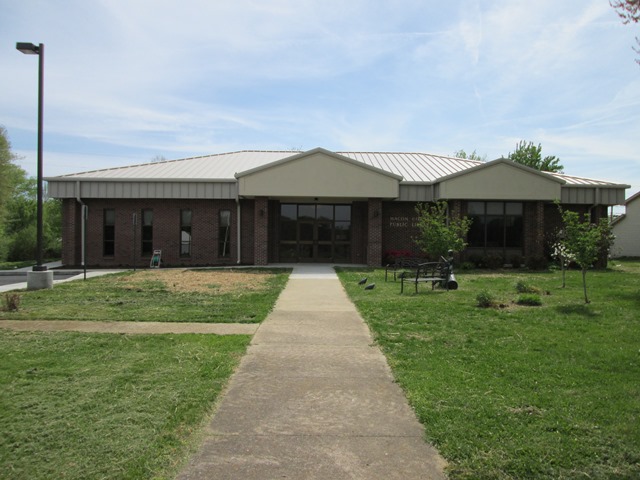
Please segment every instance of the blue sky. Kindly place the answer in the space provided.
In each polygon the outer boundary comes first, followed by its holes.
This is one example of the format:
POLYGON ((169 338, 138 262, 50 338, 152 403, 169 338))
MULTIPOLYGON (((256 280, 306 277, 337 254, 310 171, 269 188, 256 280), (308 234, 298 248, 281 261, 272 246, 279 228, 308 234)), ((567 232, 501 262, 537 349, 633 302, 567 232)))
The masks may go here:
POLYGON ((36 172, 37 58, 16 52, 15 42, 45 43, 45 176, 148 162, 157 157, 171 159, 248 149, 312 149, 368 151, 417 151, 449 155, 458 150, 474 151, 490 160, 508 155, 521 139, 542 144, 543 155, 558 155, 569 174, 630 184, 627 196, 640 190, 640 69, 632 48, 640 27, 622 24, 607 0, 487 0, 483 1, 237 0, 126 1, 110 0, 0 0, 0 125, 5 125, 21 166, 31 174, 36 172))

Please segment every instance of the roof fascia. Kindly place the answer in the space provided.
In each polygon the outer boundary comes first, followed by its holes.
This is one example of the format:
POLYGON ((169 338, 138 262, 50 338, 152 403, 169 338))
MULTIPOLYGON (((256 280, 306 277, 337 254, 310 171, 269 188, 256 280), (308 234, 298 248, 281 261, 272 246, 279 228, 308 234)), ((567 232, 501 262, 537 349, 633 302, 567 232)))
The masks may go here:
POLYGON ((151 178, 147 177, 141 178, 123 178, 101 177, 46 177, 42 180, 49 182, 105 182, 116 183, 120 182, 125 183, 141 182, 148 183, 236 183, 236 179, 223 178, 219 179, 189 178, 151 178))
MULTIPOLYGON (((627 205, 637 199, 640 198, 640 191, 625 200, 625 205, 627 205)), ((626 188, 630 188, 630 186, 626 186, 626 188)))
MULTIPOLYGON (((631 188, 631 185, 619 184, 608 183, 602 184, 573 184, 567 183, 564 185, 568 188, 587 189, 599 188, 603 188, 622 189, 631 188)), ((576 178, 581 178, 579 177, 573 177, 576 178)))

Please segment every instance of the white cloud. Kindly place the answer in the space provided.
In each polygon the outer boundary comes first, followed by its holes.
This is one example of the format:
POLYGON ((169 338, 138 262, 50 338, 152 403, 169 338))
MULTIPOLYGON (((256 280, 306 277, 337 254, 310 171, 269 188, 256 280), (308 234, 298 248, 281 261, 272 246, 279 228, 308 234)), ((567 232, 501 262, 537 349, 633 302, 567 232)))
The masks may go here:
MULTIPOLYGON (((11 47, 0 51, 0 62, 11 75, 0 76, 0 120, 14 136, 14 147, 31 152, 24 139, 35 130, 37 62, 16 52, 10 45, 17 40, 46 42, 45 143, 49 160, 71 173, 87 158, 98 168, 161 155, 171 158, 247 148, 323 147, 341 149, 396 150, 415 149, 447 154, 461 148, 494 158, 509 153, 520 139, 542 142, 544 151, 567 160, 573 175, 596 176, 602 172, 598 164, 616 164, 633 171, 640 146, 635 134, 640 90, 629 30, 620 24, 613 10, 603 0, 531 0, 467 0, 453 3, 418 0, 379 1, 295 0, 213 2, 205 0, 132 0, 128 2, 66 0, 64 9, 54 2, 21 1, 4 5, 0 25, 0 43, 11 47)), ((634 172, 624 172, 620 176, 633 179, 634 172)))

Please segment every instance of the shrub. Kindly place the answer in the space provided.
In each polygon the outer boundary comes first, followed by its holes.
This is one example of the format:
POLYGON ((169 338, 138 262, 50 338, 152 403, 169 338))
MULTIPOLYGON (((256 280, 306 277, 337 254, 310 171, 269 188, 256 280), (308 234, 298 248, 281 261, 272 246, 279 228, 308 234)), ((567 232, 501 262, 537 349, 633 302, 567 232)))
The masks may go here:
POLYGON ((526 266, 531 270, 544 270, 548 268, 548 261, 546 257, 542 256, 532 256, 527 259, 526 266))
POLYGON ((476 268, 485 268, 486 265, 483 256, 479 254, 472 254, 468 256, 468 261, 473 264, 476 268))
POLYGON ((496 306, 496 301, 494 295, 487 291, 483 290, 476 296, 477 306, 483 308, 488 308, 496 306))
POLYGON ((464 261, 466 262, 462 262, 458 267, 459 270, 463 270, 464 271, 469 270, 473 270, 475 267, 474 263, 473 263, 469 261, 464 261))
POLYGON ((504 265, 504 260, 501 255, 494 254, 490 254, 485 257, 485 263, 487 268, 492 270, 496 270, 502 268, 504 265))
POLYGON ((512 268, 520 268, 523 264, 523 260, 522 256, 518 255, 514 255, 510 257, 510 261, 512 268))
POLYGON ((538 294, 526 293, 522 293, 518 298, 516 302, 518 305, 535 306, 541 306, 542 302, 540 297, 538 294))
POLYGON ((7 261, 20 261, 30 259, 34 259, 36 256, 36 226, 34 225, 26 228, 12 235, 9 241, 9 247, 7 255, 7 261))
POLYGON ((15 293, 6 293, 4 300, 3 310, 9 312, 13 312, 18 311, 20 303, 20 296, 15 293))
POLYGON ((517 292, 523 294, 535 294, 539 295, 541 294, 541 290, 537 287, 528 284, 522 281, 518 281, 515 287, 517 292))

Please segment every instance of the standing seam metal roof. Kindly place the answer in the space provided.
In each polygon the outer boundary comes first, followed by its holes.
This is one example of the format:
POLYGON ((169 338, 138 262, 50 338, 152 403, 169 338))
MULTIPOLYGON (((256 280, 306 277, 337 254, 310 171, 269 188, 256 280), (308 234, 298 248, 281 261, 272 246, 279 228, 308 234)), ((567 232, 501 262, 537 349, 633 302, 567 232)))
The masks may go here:
MULTIPOLYGON (((266 165, 270 163, 303 153, 299 151, 266 151, 246 150, 241 151, 157 162, 92 171, 46 178, 51 181, 79 180, 134 181, 205 181, 236 182, 234 174, 266 165)), ((396 152, 334 152, 362 163, 402 176, 404 183, 433 183, 444 177, 484 164, 480 161, 424 153, 396 152)), ((560 174, 550 173, 572 186, 616 186, 614 183, 560 174)))

